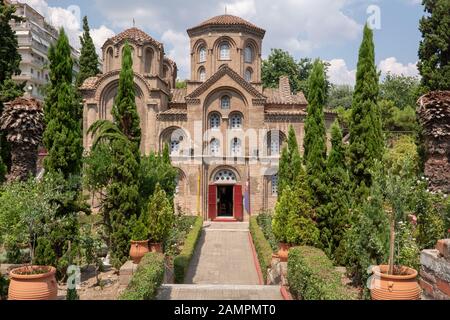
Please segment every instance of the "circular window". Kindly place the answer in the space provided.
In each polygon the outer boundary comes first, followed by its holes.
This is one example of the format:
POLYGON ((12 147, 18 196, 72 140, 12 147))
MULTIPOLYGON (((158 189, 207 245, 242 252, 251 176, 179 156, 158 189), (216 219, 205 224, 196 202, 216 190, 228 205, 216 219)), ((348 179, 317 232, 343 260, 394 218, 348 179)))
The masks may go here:
POLYGON ((214 180, 217 183, 235 183, 237 182, 236 175, 230 170, 221 170, 215 175, 214 180))

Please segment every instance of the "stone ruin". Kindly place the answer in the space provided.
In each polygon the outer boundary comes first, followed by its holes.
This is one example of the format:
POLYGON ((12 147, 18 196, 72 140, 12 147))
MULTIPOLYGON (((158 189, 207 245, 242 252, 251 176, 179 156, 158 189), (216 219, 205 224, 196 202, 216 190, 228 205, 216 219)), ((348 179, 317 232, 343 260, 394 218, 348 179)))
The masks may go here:
POLYGON ((425 165, 425 175, 430 179, 430 189, 433 191, 440 191, 450 195, 450 91, 434 91, 423 96, 418 100, 419 107, 417 111, 420 122, 423 128, 423 133, 425 141, 426 160, 425 165))

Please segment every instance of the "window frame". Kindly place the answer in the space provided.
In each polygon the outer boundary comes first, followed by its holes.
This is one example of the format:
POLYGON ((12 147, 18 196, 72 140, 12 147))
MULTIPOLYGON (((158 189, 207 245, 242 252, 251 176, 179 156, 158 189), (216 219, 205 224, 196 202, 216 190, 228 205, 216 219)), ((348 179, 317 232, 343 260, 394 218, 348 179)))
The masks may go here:
POLYGON ((222 42, 219 46, 219 60, 226 61, 227 61, 231 60, 231 45, 228 43, 230 42, 222 42), (226 51, 225 51, 224 47, 226 46, 227 47, 226 51), (223 53, 226 52, 226 54, 223 53))
POLYGON ((228 95, 223 95, 220 99, 220 108, 223 110, 229 110, 231 107, 231 97, 228 95), (227 104, 224 104, 224 101, 227 101, 227 104))

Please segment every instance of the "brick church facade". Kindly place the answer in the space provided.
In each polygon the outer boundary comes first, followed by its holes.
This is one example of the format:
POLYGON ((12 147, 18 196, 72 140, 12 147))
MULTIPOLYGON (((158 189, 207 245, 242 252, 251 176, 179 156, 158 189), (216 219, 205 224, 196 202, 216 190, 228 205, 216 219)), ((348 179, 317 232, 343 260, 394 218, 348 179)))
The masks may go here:
MULTIPOLYGON (((191 79, 187 81, 187 88, 176 89, 177 64, 164 55, 164 46, 139 29, 131 28, 106 41, 103 47, 103 74, 87 79, 81 88, 84 99, 84 148, 89 151, 93 138, 87 135, 88 128, 96 121, 102 119, 112 119, 111 112, 118 86, 122 50, 126 40, 132 46, 136 93, 136 100, 142 131, 141 150, 143 154, 161 151, 165 144, 169 145, 173 164, 179 171, 175 201, 177 209, 188 214, 201 214, 207 220, 247 220, 250 214, 273 209, 277 198, 277 174, 279 157, 291 124, 295 130, 302 150, 307 102, 303 93, 292 94, 288 77, 281 77, 278 88, 273 89, 263 88, 261 80, 261 56, 264 30, 238 17, 222 14, 186 31, 190 38, 191 64, 191 79)), ((327 129, 335 119, 335 114, 326 111, 325 116, 327 129)))

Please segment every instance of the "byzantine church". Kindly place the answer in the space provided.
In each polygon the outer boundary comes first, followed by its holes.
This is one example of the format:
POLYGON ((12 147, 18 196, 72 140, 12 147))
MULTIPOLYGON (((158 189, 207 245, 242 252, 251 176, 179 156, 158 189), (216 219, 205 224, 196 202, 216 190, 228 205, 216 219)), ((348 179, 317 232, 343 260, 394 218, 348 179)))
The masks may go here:
MULTIPOLYGON (((265 30, 241 18, 231 15, 220 15, 187 30, 190 40, 191 72, 184 88, 176 88, 177 64, 165 55, 164 45, 134 26, 107 40, 102 47, 103 57, 103 73, 87 79, 81 88, 83 96, 83 142, 85 150, 90 150, 93 138, 86 132, 96 120, 107 119, 112 120, 111 112, 118 89, 123 47, 127 41, 132 47, 134 77, 137 107, 142 131, 141 150, 144 155, 160 151, 168 144, 172 161, 178 172, 175 202, 177 210, 186 214, 201 215, 207 220, 222 221, 247 221, 250 216, 266 210, 273 210, 277 199, 278 169, 279 158, 290 126, 294 128, 302 153, 307 102, 302 92, 292 93, 288 77, 280 77, 278 88, 263 88, 261 79, 262 49, 265 30)), ((333 112, 325 111, 325 118, 328 131, 336 116, 333 112)))

